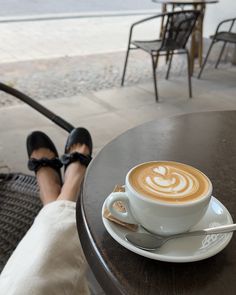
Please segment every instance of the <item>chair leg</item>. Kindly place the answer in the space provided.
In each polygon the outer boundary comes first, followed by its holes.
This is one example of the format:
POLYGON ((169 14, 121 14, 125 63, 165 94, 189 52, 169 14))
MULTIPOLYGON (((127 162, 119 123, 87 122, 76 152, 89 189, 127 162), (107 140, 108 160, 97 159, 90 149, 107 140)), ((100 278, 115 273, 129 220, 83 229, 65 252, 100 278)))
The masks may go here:
POLYGON ((224 42, 224 43, 221 50, 220 54, 217 61, 215 65, 215 68, 217 68, 220 61, 225 48, 227 42, 224 42))
POLYGON ((186 51, 187 56, 188 72, 188 79, 189 93, 189 97, 192 98, 192 92, 191 77, 191 65, 190 56, 188 51, 186 51))
POLYGON ((156 70, 158 58, 159 56, 157 55, 155 60, 155 56, 151 55, 152 61, 153 77, 154 83, 154 87, 156 102, 158 102, 158 96, 157 85, 156 74, 156 70))
POLYGON ((173 53, 170 53, 170 58, 168 68, 166 75, 165 79, 166 77, 166 80, 168 80, 171 67, 172 60, 173 56, 173 53))
POLYGON ((210 53, 214 43, 215 43, 213 39, 208 50, 207 54, 201 67, 200 71, 198 75, 198 79, 200 79, 202 72, 205 66, 210 53))
POLYGON ((121 86, 125 85, 124 84, 125 77, 126 71, 128 60, 130 49, 130 47, 128 47, 126 54, 126 55, 123 71, 121 83, 121 86))

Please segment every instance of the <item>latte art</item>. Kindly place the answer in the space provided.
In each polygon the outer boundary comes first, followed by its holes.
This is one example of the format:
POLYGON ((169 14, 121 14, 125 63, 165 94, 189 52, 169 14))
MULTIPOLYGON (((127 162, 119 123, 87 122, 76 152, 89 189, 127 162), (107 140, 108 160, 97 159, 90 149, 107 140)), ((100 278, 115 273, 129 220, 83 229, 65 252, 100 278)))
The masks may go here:
POLYGON ((154 168, 149 172, 150 174, 146 176, 145 171, 143 177, 143 186, 146 191, 150 191, 154 193, 156 192, 169 197, 176 197, 181 198, 186 196, 186 194, 190 194, 194 192, 198 189, 199 185, 197 179, 192 175, 186 172, 174 167, 166 166, 158 166, 158 168, 154 168))
POLYGON ((151 198, 169 202, 183 202, 190 201, 194 199, 199 198, 207 193, 209 189, 209 183, 207 177, 201 172, 195 168, 181 163, 171 162, 149 162, 136 167, 130 174, 130 182, 132 186, 136 191, 145 196, 151 197, 151 198))

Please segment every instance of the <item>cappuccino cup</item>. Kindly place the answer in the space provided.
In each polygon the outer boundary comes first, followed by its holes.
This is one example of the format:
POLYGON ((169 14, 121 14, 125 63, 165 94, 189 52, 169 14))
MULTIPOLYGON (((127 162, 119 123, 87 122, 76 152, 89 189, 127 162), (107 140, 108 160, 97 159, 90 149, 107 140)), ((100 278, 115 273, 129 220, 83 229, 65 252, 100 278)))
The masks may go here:
POLYGON ((198 222, 204 215, 208 207, 211 198, 212 190, 212 184, 209 178, 203 173, 194 167, 181 163, 169 161, 153 161, 140 164, 131 169, 127 174, 125 180, 125 192, 114 192, 109 195, 106 201, 106 206, 113 216, 123 222, 140 224, 145 229, 155 234, 166 235, 181 233, 187 231, 198 222), (113 205, 116 201, 121 201, 127 212, 118 212, 113 205))

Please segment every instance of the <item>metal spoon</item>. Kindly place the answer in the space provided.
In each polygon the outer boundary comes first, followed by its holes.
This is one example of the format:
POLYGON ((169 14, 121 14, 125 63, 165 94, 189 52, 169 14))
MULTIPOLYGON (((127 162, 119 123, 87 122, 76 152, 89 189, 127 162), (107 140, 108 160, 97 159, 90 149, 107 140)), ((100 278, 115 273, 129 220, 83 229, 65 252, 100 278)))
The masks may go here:
POLYGON ((231 225, 226 225, 217 227, 209 228, 201 230, 189 232, 178 234, 168 236, 154 235, 156 234, 146 233, 129 233, 125 235, 126 240, 128 241, 135 246, 141 249, 149 251, 153 251, 159 248, 169 240, 172 239, 184 237, 195 236, 204 235, 215 234, 231 232, 236 230, 236 224, 229 224, 231 225))

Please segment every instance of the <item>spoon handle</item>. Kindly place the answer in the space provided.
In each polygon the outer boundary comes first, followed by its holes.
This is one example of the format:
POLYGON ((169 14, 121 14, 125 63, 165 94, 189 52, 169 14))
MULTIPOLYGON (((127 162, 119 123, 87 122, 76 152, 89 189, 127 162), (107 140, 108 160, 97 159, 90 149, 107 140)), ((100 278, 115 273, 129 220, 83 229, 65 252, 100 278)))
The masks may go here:
POLYGON ((220 226, 209 228, 204 229, 202 230, 198 230, 190 232, 182 233, 174 235, 173 235, 166 237, 166 241, 167 240, 175 238, 179 238, 189 236, 195 236, 204 235, 215 234, 231 232, 236 230, 236 224, 227 224, 229 225, 220 226))
POLYGON ((228 225, 218 226, 214 228, 214 227, 212 228, 204 229, 204 232, 207 234, 211 234, 224 233, 231 232, 236 230, 236 224, 230 224, 228 225))

